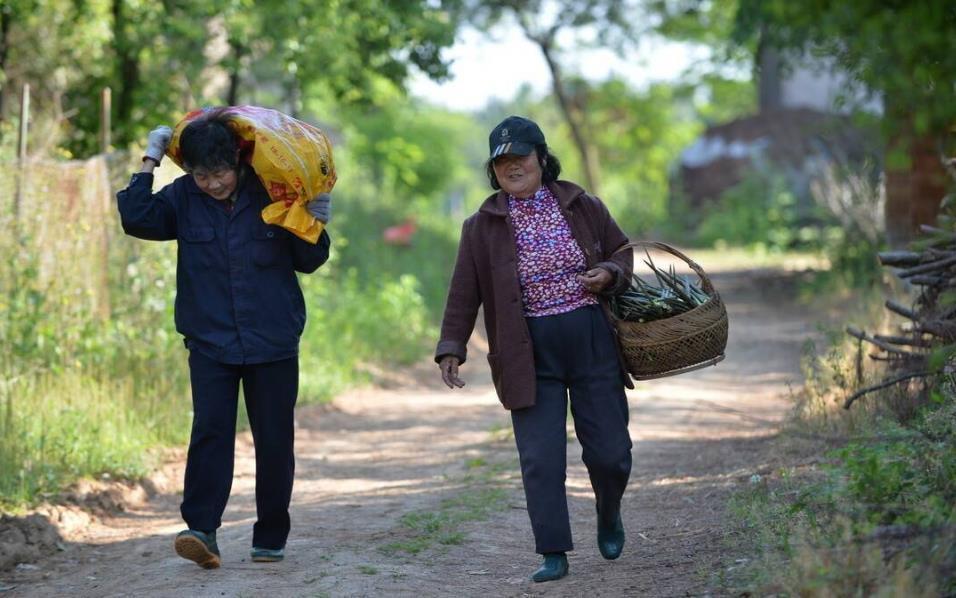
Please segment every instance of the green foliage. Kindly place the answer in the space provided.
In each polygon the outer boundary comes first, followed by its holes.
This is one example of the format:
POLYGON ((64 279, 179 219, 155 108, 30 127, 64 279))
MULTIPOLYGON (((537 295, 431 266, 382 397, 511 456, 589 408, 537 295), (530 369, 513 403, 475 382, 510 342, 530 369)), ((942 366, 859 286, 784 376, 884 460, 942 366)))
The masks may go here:
POLYGON ((880 245, 853 222, 840 223, 833 214, 821 206, 798 200, 787 180, 774 172, 753 170, 739 183, 725 192, 716 200, 704 206, 699 215, 686 208, 681 219, 675 219, 673 223, 693 231, 694 242, 706 246, 722 247, 741 246, 760 252, 782 253, 790 249, 822 253, 830 263, 829 269, 820 272, 810 284, 815 290, 871 287, 880 280, 881 272, 876 255, 880 245))
MULTIPOLYGON (((174 331, 172 312, 175 287, 175 244, 142 242, 122 235, 112 208, 101 221, 96 215, 102 195, 62 195, 63 206, 74 206, 64 222, 54 221, 55 236, 48 235, 44 211, 30 209, 16 229, 5 215, 6 230, 21 230, 0 240, 6 259, 0 264, 0 343, 9 348, 0 358, 0 469, 15 475, 0 477, 0 505, 13 506, 33 503, 83 476, 136 476, 145 474, 156 462, 158 447, 185 444, 190 426, 188 371, 181 339, 174 331), (109 316, 95 312, 104 287, 109 293, 109 316), (108 230, 109 246, 104 261, 103 228, 108 230)), ((420 280, 411 274, 426 256, 434 263, 431 296, 442 294, 455 247, 454 226, 426 225, 419 238, 431 244, 398 251, 381 243, 381 229, 363 221, 365 206, 376 205, 375 198, 338 196, 336 219, 345 226, 333 229, 333 259, 316 274, 300 277, 310 317, 301 344, 301 402, 324 400, 366 378, 375 368, 414 362, 427 354, 436 335, 434 310, 440 309, 436 298, 429 310, 420 280), (352 260, 382 266, 377 271, 350 265, 342 257, 350 243, 369 252, 352 260), (441 260, 430 253, 444 246, 441 260)), ((71 180, 97 180, 88 170, 64 163, 35 164, 31 176, 38 181, 55 180, 74 190, 71 180)), ((16 170, 2 177, 0 214, 9 215, 16 170)), ((42 186, 27 186, 24 206, 41 205, 36 194, 49 193, 42 186)), ((124 162, 119 180, 125 185, 128 167, 124 162)))
POLYGON ((259 44, 249 44, 249 37, 242 41, 250 45, 244 49, 252 59, 266 57, 277 62, 281 72, 289 73, 297 86, 321 82, 338 98, 347 102, 363 102, 370 98, 376 81, 381 78, 402 86, 413 67, 436 79, 446 75, 447 65, 441 57, 441 49, 452 44, 457 23, 457 1, 384 2, 380 0, 307 0, 293 5, 283 2, 260 2, 250 7, 256 14, 257 22, 251 22, 243 10, 232 10, 233 19, 243 19, 246 31, 254 31, 259 44))
MULTIPOLYGON (((445 75, 447 66, 440 52, 454 41, 458 2, 384 2, 380 0, 311 0, 290 4, 276 1, 214 0, 199 3, 47 0, 38 3, 24 0, 3 4, 0 46, 6 55, 0 67, 3 103, 0 120, 13 113, 22 83, 32 84, 34 120, 62 130, 63 138, 51 138, 75 155, 84 156, 97 152, 100 111, 100 89, 111 87, 113 144, 124 148, 145 138, 146 133, 158 123, 174 123, 185 111, 203 104, 255 103, 260 88, 272 87, 281 90, 273 103, 285 105, 288 112, 299 112, 301 89, 319 85, 343 103, 369 102, 375 83, 384 79, 402 88, 413 68, 437 79, 445 75), (64 102, 69 110, 68 124, 63 124, 64 102)), ((34 135, 33 152, 48 155, 50 135, 34 135)))
POLYGON ((333 241, 337 264, 344 270, 353 272, 362 287, 372 290, 380 287, 383 282, 404 276, 415 278, 432 322, 438 321, 446 299, 447 286, 457 252, 457 239, 461 222, 441 214, 443 197, 435 198, 429 207, 423 198, 409 199, 404 202, 388 195, 380 195, 370 188, 368 193, 353 197, 342 196, 341 204, 348 207, 335 214, 334 229, 338 233, 333 241), (417 228, 409 245, 387 245, 383 239, 383 232, 388 227, 402 224, 410 219, 417 228), (412 211, 412 204, 428 206, 412 211))
POLYGON ((844 229, 832 229, 832 234, 828 236, 824 249, 831 262, 831 269, 818 280, 819 286, 834 288, 874 288, 882 278, 882 270, 875 256, 882 246, 863 237, 856 236, 844 229))
MULTIPOLYGON (((733 508, 755 559, 727 584, 758 594, 777 593, 792 595, 950 595, 956 588, 956 403, 952 380, 947 380, 932 392, 934 400, 905 426, 884 418, 856 418, 855 433, 844 445, 825 454, 821 466, 780 470, 766 477, 754 476, 749 487, 734 498, 733 508)), ((818 423, 822 413, 814 413, 803 423, 818 423)), ((783 432, 786 437, 796 424, 791 423, 783 432)))
POLYGON ((728 45, 734 25, 738 2, 725 0, 721 2, 702 2, 695 0, 650 0, 647 4, 650 11, 658 17, 658 23, 655 30, 667 38, 716 46, 728 45))
POLYGON ((757 113, 757 94, 755 83, 752 79, 738 79, 728 78, 716 73, 706 73, 696 78, 683 84, 681 91, 692 94, 697 117, 705 123, 725 123, 746 115, 757 113))
POLYGON ((889 3, 878 0, 855 0, 848 2, 767 2, 763 0, 740 0, 734 35, 741 43, 750 43, 759 36, 761 42, 803 53, 833 57, 852 79, 863 83, 870 90, 887 98, 889 119, 885 121, 891 132, 920 135, 949 128, 956 119, 956 108, 950 100, 953 82, 956 78, 956 57, 949 50, 956 31, 956 17, 951 2, 940 0, 889 3))
POLYGON ((324 110, 343 124, 342 133, 348 143, 336 148, 336 161, 340 176, 334 195, 333 247, 334 267, 338 273, 349 272, 356 285, 372 296, 384 283, 411 280, 423 299, 429 320, 437 323, 444 307, 448 281, 457 251, 457 237, 461 221, 489 192, 482 170, 486 152, 485 133, 470 117, 425 106, 402 97, 394 86, 382 84, 376 87, 376 107, 322 107, 317 101, 313 108, 318 112, 324 110), (385 229, 405 223, 413 224, 416 229, 408 245, 387 245, 383 238, 385 229))
POLYGON ((589 92, 590 119, 594 128, 593 141, 598 149, 604 174, 602 197, 623 229, 631 234, 646 231, 661 223, 668 215, 669 171, 679 154, 701 130, 701 124, 680 111, 681 98, 674 86, 663 84, 652 85, 646 91, 636 92, 620 80, 611 79, 592 88, 589 92))
POLYGON ((774 174, 754 171, 737 185, 726 191, 713 203, 704 207, 702 218, 696 229, 697 241, 705 245, 739 245, 757 247, 772 251, 779 251, 800 245, 797 206, 797 201, 785 179, 774 174))
POLYGON ((482 140, 486 134, 467 116, 427 107, 405 100, 394 87, 384 84, 379 86, 375 107, 353 107, 340 110, 340 122, 347 123, 348 155, 354 164, 349 171, 343 171, 342 188, 361 189, 362 194, 376 199, 376 204, 392 210, 403 216, 432 212, 440 216, 448 195, 462 194, 478 186, 484 154, 482 140))
POLYGON ((428 317, 417 279, 407 273, 392 280, 382 275, 378 280, 362 282, 356 269, 341 270, 332 266, 324 271, 301 279, 309 308, 309 322, 301 342, 300 372, 301 392, 304 402, 330 399, 336 394, 366 377, 373 366, 410 364, 425 356, 437 332, 428 317))
MULTIPOLYGON (((24 206, 29 207, 16 226, 5 216, 5 229, 15 233, 0 239, 0 246, 11 259, 0 261, 0 342, 8 349, 0 359, 0 470, 12 473, 0 477, 0 505, 9 506, 25 505, 55 493, 78 477, 106 475, 143 476, 157 462, 154 447, 185 442, 189 430, 188 381, 181 342, 171 331, 174 249, 156 244, 136 245, 120 236, 111 246, 108 263, 102 262, 101 235, 90 235, 92 225, 108 226, 116 221, 96 222, 90 205, 84 205, 66 222, 56 221, 56 238, 42 234, 46 224, 34 193, 45 191, 25 184, 24 206), (111 318, 96 312, 95 297, 108 288, 111 318), (105 268, 106 279, 85 280, 86 267, 92 263, 105 268)), ((61 180, 88 175, 65 167, 54 168, 61 180)), ((43 180, 43 166, 35 165, 32 175, 43 180)), ((3 215, 10 215, 10 203, 0 202, 3 215)))
POLYGON ((565 29, 573 35, 581 35, 576 29, 592 29, 604 45, 619 49, 629 44, 633 44, 641 30, 642 21, 634 16, 642 12, 642 2, 633 0, 528 0, 521 2, 510 0, 463 0, 464 13, 469 15, 472 23, 486 30, 503 21, 510 19, 518 23, 531 41, 549 46, 549 51, 560 51, 557 33, 565 29))
POLYGON ((183 366, 159 376, 149 363, 140 363, 136 369, 121 375, 85 371, 79 368, 28 377, 9 377, 9 369, 0 373, 5 379, 0 390, 0 471, 0 507, 13 508, 55 495, 67 484, 81 477, 117 476, 133 478, 145 475, 158 463, 157 447, 173 444, 183 444, 188 440, 189 422, 188 399, 182 394, 183 366), (155 381, 150 384, 136 384, 134 377, 155 381))

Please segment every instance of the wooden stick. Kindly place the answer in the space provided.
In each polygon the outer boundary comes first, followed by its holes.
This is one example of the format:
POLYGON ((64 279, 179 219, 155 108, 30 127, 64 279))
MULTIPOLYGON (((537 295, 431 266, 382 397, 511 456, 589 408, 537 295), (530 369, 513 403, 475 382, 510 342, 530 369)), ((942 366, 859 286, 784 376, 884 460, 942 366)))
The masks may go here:
POLYGON ((883 389, 914 378, 923 378, 937 374, 934 372, 927 372, 923 372, 909 373, 886 380, 878 384, 859 391, 850 396, 844 403, 844 409, 849 409, 856 400, 874 391, 883 389))
POLYGON ((22 87, 20 117, 18 140, 18 159, 22 162, 26 159, 28 151, 28 138, 30 114, 30 103, 31 89, 29 84, 25 83, 22 87))
POLYGON ((956 255, 956 251, 950 250, 930 248, 925 251, 923 255, 928 255, 935 259, 947 257, 951 257, 956 255))
POLYGON ((920 323, 917 329, 921 332, 925 332, 941 338, 950 339, 956 338, 956 323, 950 323, 938 321, 930 321, 920 323))
POLYGON ((914 275, 940 271, 956 264, 956 256, 935 261, 910 268, 897 273, 897 276, 901 278, 908 278, 914 275))
POLYGON ((856 382, 857 386, 861 385, 863 381, 863 341, 858 339, 855 366, 856 382))
POLYGON ((938 276, 920 275, 916 275, 910 278, 910 283, 919 286, 934 286, 940 284, 946 280, 944 277, 938 276))
POLYGON ((918 319, 914 311, 892 300, 886 300, 885 305, 886 309, 912 320, 916 320, 918 319))
POLYGON ((111 87, 105 87, 101 90, 100 133, 100 143, 101 153, 107 154, 111 145, 111 87))
POLYGON ((18 230, 20 209, 23 201, 23 194, 24 180, 26 176, 26 164, 28 152, 29 123, 30 119, 30 85, 25 83, 22 87, 20 111, 20 118, 18 138, 18 173, 13 205, 13 225, 16 232, 18 230))
POLYGON ((887 353, 910 357, 909 356, 917 357, 919 355, 893 347, 889 344, 868 335, 864 332, 849 325, 846 329, 846 333, 862 341, 866 341, 875 345, 887 353))
POLYGON ((887 251, 878 253, 878 257, 880 262, 883 266, 898 267, 914 266, 920 264, 922 260, 922 254, 908 251, 887 251))
POLYGON ((931 343, 921 338, 917 338, 874 334, 873 338, 892 344, 913 346, 920 347, 930 347, 931 343))
POLYGON ((919 227, 921 232, 928 234, 949 234, 952 232, 940 228, 929 225, 921 224, 919 227))

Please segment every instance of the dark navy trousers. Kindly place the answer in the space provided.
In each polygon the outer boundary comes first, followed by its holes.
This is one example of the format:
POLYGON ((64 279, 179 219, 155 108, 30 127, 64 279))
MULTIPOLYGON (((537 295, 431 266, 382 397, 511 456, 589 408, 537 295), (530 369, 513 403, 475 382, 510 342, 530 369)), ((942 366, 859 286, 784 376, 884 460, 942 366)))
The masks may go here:
POLYGON ((275 549, 284 547, 290 530, 289 508, 294 474, 294 414, 298 385, 298 357, 268 363, 235 365, 221 363, 191 349, 189 360, 194 415, 187 461, 181 513, 189 528, 204 531, 217 530, 221 525, 221 518, 230 494, 233 476, 235 436, 240 381, 255 445, 257 519, 253 531, 253 546, 275 549))
POLYGON ((534 406, 511 412, 527 504, 538 553, 570 551, 573 547, 565 487, 567 455, 566 419, 569 395, 576 435, 583 448, 583 457, 595 495, 598 516, 610 524, 616 518, 631 469, 631 442, 628 431, 628 407, 613 334, 600 306, 592 305, 559 315, 526 318, 533 344, 536 373, 536 402, 534 406))

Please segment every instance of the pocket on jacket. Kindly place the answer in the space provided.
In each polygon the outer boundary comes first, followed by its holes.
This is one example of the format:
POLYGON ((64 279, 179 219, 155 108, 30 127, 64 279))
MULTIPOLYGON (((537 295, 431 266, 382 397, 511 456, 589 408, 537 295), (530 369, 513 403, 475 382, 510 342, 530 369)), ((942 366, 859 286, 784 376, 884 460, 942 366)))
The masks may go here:
POLYGON ((190 227, 182 230, 181 234, 183 243, 181 248, 183 251, 187 267, 190 265, 197 265, 203 267, 210 267, 214 262, 214 252, 216 248, 213 242, 215 238, 215 230, 211 227, 190 227))
POLYGON ((253 263, 257 266, 265 268, 277 265, 280 249, 280 239, 275 230, 266 227, 253 229, 253 246, 252 251, 253 263))

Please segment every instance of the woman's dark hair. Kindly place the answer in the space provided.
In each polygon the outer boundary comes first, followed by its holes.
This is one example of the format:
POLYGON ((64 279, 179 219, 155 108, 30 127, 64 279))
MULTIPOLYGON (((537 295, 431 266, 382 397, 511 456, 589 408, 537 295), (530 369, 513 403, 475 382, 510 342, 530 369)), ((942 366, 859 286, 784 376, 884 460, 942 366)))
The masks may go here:
MULTIPOLYGON (((561 166, 557 157, 550 153, 546 144, 536 144, 535 151, 538 161, 542 168, 542 183, 547 184, 556 181, 561 171, 561 166)), ((494 171, 493 163, 495 159, 489 159, 486 163, 486 172, 492 189, 497 190, 501 188, 494 171)))
POLYGON ((207 170, 212 171, 224 168, 236 168, 238 164, 238 138, 229 126, 230 118, 225 108, 216 108, 208 111, 189 123, 184 129, 180 138, 180 146, 184 165, 188 171, 198 170, 207 170))

